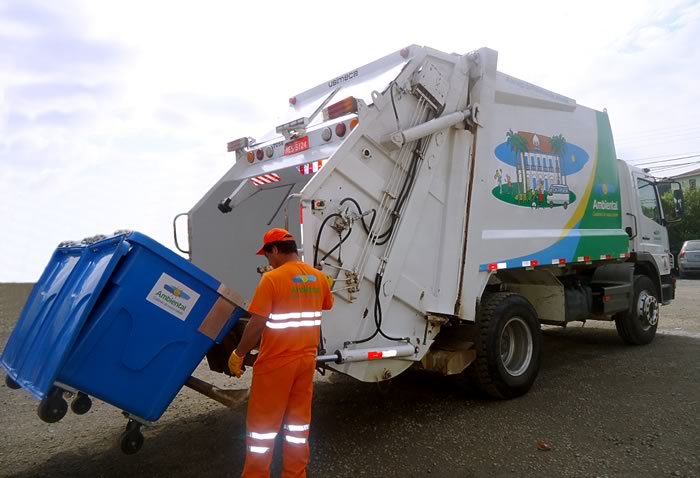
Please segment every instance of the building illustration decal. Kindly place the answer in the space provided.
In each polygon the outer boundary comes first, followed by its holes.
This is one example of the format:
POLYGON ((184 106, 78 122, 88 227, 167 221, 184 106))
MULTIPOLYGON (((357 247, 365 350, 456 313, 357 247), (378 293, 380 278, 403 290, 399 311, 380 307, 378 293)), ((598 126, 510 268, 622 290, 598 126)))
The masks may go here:
POLYGON ((566 208, 576 200, 576 193, 570 189, 567 178, 581 170, 590 157, 581 147, 567 142, 564 136, 559 134, 550 137, 539 133, 509 130, 506 134, 506 141, 495 148, 495 155, 504 165, 499 165, 495 170, 494 179, 497 185, 492 190, 493 195, 502 201, 516 205, 537 208, 547 207, 551 208, 560 207, 566 208))

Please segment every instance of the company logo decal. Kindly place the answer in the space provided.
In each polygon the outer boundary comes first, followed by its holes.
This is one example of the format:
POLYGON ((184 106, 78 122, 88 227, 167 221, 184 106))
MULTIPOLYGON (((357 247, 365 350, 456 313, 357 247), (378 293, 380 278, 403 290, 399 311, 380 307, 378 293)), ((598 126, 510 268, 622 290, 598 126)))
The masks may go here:
POLYGON ((162 273, 160 277, 151 290, 146 298, 146 300, 172 315, 182 320, 186 320, 201 295, 195 291, 166 273, 162 273))

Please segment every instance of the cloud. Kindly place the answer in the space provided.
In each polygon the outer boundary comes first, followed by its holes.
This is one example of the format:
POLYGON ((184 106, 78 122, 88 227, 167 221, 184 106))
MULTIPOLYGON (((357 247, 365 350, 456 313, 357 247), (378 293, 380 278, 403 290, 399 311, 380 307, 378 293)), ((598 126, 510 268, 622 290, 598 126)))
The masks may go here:
POLYGON ((676 5, 664 5, 664 10, 651 10, 645 20, 636 24, 611 41, 609 46, 591 58, 585 68, 580 71, 557 72, 555 81, 564 85, 564 90, 581 104, 602 110, 608 110, 615 135, 618 157, 634 160, 700 151, 700 137, 688 127, 700 125, 700 115, 697 109, 687 106, 700 103, 700 91, 697 87, 697 79, 700 75, 700 51, 696 47, 700 34, 700 2, 676 2, 676 5))
MULTIPOLYGON (((499 69, 599 109, 609 108, 615 135, 636 137, 643 131, 700 123, 697 112, 700 54, 695 47, 700 34, 697 2, 669 0, 661 4, 648 0, 631 3, 602 0, 566 5, 554 0, 511 5, 506 16, 498 4, 434 6, 450 13, 431 23, 411 9, 396 10, 395 6, 357 0, 356 11, 372 11, 375 18, 393 18, 382 27, 382 36, 360 34, 350 43, 304 35, 302 23, 290 21, 287 13, 270 10, 264 23, 238 20, 259 15, 259 4, 207 1, 190 5, 157 0, 39 2, 34 0, 4 0, 0 6, 0 219, 12 232, 0 236, 0 249, 15 251, 0 268, 0 280, 36 280, 56 243, 122 228, 137 229, 172 247, 172 216, 189 209, 231 167, 234 155, 226 153, 226 142, 245 135, 257 137, 281 123, 274 117, 287 111, 287 98, 349 69, 367 63, 412 42, 462 54, 485 45, 499 50, 499 69)), ((627 157, 668 153, 671 146, 688 147, 684 144, 667 143, 671 136, 658 135, 666 144, 618 142, 618 151, 627 157)), ((341 12, 329 11, 327 3, 316 1, 306 6, 303 24, 330 25, 341 12)))
POLYGON ((64 2, 60 4, 61 10, 53 11, 47 8, 47 3, 38 4, 23 0, 10 0, 0 11, 2 23, 14 27, 9 29, 10 33, 0 30, 0 43, 3 47, 0 51, 0 64, 3 68, 41 74, 56 74, 60 76, 69 76, 95 66, 112 64, 121 59, 124 53, 114 45, 90 39, 80 34, 82 28, 68 12, 74 12, 75 6, 64 2), (10 32, 19 30, 28 32, 24 35, 14 35, 10 32))

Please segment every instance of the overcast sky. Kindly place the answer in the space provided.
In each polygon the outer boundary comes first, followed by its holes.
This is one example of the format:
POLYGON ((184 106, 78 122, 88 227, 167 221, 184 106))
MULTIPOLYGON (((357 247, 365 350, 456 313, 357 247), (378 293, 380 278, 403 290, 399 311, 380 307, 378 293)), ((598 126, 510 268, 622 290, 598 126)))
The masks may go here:
MULTIPOLYGON (((141 231, 173 248, 171 222, 176 213, 186 212, 230 168, 235 155, 226 153, 226 142, 245 135, 258 136, 275 126, 275 117, 287 107, 287 98, 322 81, 413 43, 462 54, 484 46, 499 50, 499 70, 575 99, 578 103, 598 109, 607 108, 616 138, 618 157, 640 163, 700 153, 700 1, 599 1, 577 2, 550 1, 504 2, 348 2, 244 2, 199 0, 195 2, 151 1, 64 1, 0 0, 0 282, 36 281, 58 242, 126 228, 141 231)), ((674 173, 699 166, 691 164, 668 172, 674 173)), ((697 157, 670 164, 699 161, 697 157)))

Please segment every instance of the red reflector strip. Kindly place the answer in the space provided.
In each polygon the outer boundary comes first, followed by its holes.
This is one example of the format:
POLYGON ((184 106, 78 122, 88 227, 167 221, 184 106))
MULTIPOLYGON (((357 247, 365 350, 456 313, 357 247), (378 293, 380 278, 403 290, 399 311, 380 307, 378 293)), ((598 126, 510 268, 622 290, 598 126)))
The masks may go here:
POLYGON ((628 253, 621 253, 620 256, 620 258, 629 258, 630 256, 630 254, 628 253))
POLYGON ((578 262, 589 262, 591 261, 590 256, 585 256, 581 257, 578 257, 578 262))
POLYGON ((369 360, 380 359, 383 357, 383 352, 379 351, 373 352, 375 351, 370 351, 367 356, 369 360))
POLYGON ((534 267, 539 265, 539 261, 535 260, 532 260, 528 261, 522 261, 522 266, 525 267, 534 267))
POLYGON ((490 271, 507 268, 507 263, 503 262, 501 263, 492 263, 488 264, 487 269, 490 271))
POLYGON ((563 265, 567 262, 565 258, 559 258, 557 259, 552 259, 552 264, 555 265, 563 265))
POLYGON ((300 225, 303 225, 303 206, 300 206, 299 216, 300 220, 300 225))
POLYGON ((319 171, 323 166, 327 160, 320 160, 302 165, 298 167, 300 174, 304 175, 308 175, 313 174, 319 171))
POLYGON ((259 186, 274 183, 280 181, 281 177, 279 175, 272 173, 268 174, 255 177, 250 180, 254 185, 259 186))
POLYGON ((602 260, 609 260, 613 258, 612 255, 601 255, 600 258, 602 260))

